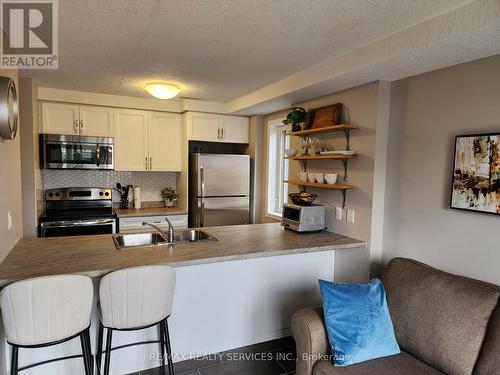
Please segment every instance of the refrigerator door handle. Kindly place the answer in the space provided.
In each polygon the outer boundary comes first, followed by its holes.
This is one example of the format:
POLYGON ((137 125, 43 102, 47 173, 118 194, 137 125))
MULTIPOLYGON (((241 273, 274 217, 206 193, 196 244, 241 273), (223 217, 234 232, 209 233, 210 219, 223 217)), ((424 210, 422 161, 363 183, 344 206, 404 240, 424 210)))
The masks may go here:
POLYGON ((200 215, 199 226, 203 228, 204 220, 204 204, 205 190, 204 171, 204 167, 200 165, 200 174, 201 194, 200 215))

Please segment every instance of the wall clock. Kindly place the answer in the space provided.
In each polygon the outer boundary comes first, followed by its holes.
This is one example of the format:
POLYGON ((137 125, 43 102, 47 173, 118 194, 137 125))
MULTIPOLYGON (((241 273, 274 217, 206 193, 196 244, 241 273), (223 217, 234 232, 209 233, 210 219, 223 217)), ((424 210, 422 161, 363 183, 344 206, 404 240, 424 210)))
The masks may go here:
POLYGON ((17 92, 14 81, 7 77, 0 77, 0 138, 11 140, 15 138, 18 126, 18 101, 17 92))

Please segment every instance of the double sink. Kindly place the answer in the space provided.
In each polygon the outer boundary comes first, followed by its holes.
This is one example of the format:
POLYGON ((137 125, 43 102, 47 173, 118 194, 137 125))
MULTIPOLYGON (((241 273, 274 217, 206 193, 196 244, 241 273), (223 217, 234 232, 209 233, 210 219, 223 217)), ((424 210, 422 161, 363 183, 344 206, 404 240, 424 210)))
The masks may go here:
POLYGON ((148 246, 174 245, 180 243, 189 243, 206 240, 213 240, 217 241, 217 239, 205 231, 197 229, 191 229, 187 230, 181 230, 175 231, 173 238, 173 242, 168 242, 164 235, 156 232, 150 233, 124 234, 117 234, 113 235, 113 240, 115 245, 118 250, 122 250, 148 246))

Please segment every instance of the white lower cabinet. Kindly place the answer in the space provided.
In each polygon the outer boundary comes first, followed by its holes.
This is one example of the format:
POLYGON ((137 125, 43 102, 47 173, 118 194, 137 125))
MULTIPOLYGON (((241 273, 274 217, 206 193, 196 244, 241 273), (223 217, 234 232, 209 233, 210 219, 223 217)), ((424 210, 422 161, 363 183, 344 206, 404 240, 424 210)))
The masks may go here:
POLYGON ((165 217, 169 217, 168 218, 174 227, 174 229, 186 229, 188 226, 188 215, 164 215, 162 216, 155 216, 135 217, 131 217, 119 218, 119 233, 136 233, 148 231, 153 230, 153 228, 149 226, 145 226, 141 223, 146 222, 150 222, 154 224, 162 229, 167 231, 169 227, 165 217))

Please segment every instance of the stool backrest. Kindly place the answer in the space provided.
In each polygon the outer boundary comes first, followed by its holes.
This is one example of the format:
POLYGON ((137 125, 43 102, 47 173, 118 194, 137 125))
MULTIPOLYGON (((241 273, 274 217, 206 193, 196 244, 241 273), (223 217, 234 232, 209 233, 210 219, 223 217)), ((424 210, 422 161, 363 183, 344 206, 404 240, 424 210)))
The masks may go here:
POLYGON ((175 285, 175 269, 168 266, 146 266, 125 269, 113 272, 103 277, 100 284, 99 292, 101 311, 101 319, 104 326, 109 328, 122 329, 138 328, 157 323, 169 316, 171 312, 175 285))
POLYGON ((0 294, 0 305, 7 341, 14 345, 26 346, 41 345, 65 339, 77 334, 89 327, 93 300, 93 286, 92 281, 89 277, 81 275, 59 275, 57 276, 43 277, 25 280, 13 283, 4 288, 0 294))

